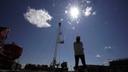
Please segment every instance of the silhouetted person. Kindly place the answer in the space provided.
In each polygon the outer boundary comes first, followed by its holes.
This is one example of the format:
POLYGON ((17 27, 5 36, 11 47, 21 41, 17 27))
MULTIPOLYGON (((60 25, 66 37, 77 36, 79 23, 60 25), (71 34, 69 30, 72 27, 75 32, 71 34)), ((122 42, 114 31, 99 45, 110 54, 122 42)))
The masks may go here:
POLYGON ((83 66, 86 67, 85 59, 84 54, 83 44, 80 40, 80 36, 78 36, 77 35, 76 40, 74 43, 74 48, 75 60, 75 68, 78 68, 79 59, 81 59, 83 66))
POLYGON ((0 47, 3 46, 5 41, 7 37, 8 32, 10 31, 9 28, 5 27, 0 27, 0 47))

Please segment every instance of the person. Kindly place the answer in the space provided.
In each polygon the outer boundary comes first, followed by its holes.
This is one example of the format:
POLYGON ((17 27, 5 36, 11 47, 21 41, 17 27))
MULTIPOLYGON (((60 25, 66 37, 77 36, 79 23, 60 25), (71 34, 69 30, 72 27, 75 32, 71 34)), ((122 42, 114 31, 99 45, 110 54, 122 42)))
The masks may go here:
POLYGON ((0 27, 0 46, 5 43, 3 42, 6 40, 8 32, 10 31, 9 28, 5 27, 0 27))
POLYGON ((85 58, 84 53, 83 44, 80 40, 80 36, 78 36, 77 35, 76 40, 74 43, 74 49, 75 63, 75 68, 78 68, 79 59, 81 59, 83 66, 84 67, 86 67, 85 58))

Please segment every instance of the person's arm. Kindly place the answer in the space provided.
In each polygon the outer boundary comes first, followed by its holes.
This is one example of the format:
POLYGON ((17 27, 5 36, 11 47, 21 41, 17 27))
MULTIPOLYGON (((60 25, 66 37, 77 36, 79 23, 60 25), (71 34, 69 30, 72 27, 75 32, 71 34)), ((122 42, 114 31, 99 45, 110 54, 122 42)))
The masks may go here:
POLYGON ((81 43, 81 47, 83 51, 84 50, 82 41, 81 43))

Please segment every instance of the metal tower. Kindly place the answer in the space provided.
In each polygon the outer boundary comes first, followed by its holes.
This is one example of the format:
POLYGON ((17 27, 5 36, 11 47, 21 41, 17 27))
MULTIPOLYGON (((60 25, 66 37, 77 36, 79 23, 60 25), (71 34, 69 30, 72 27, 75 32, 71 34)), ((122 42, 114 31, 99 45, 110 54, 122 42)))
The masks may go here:
POLYGON ((53 68, 57 68, 59 65, 59 63, 57 61, 57 56, 59 45, 64 43, 63 37, 61 29, 61 23, 59 23, 58 26, 59 26, 57 32, 56 45, 55 43, 54 55, 53 60, 51 64, 51 65, 53 68))

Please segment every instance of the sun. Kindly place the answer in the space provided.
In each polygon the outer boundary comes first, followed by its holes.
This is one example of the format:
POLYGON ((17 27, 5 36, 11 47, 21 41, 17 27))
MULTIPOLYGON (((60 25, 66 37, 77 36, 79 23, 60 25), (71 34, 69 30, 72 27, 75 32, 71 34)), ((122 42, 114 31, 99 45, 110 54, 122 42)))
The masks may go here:
POLYGON ((70 15, 73 19, 77 19, 79 15, 79 11, 78 7, 74 7, 76 6, 72 7, 71 7, 69 11, 70 15))

